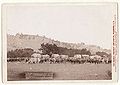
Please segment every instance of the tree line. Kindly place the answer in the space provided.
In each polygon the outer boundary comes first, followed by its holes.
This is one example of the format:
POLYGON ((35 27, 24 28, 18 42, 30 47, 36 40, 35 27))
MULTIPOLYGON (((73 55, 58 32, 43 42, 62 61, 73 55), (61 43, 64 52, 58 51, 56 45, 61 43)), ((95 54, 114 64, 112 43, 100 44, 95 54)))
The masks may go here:
POLYGON ((42 50, 43 52, 43 54, 49 54, 47 55, 56 54, 60 54, 61 56, 61 54, 70 56, 71 57, 75 55, 76 54, 82 54, 91 55, 91 52, 89 50, 85 49, 80 49, 82 50, 78 49, 70 49, 63 47, 59 47, 55 44, 51 44, 45 43, 47 44, 42 43, 44 44, 41 44, 41 48, 38 50, 42 50))
POLYGON ((31 57, 31 56, 34 52, 34 50, 30 48, 27 48, 23 49, 18 49, 12 50, 7 52, 7 57, 10 58, 18 58, 31 57))
MULTIPOLYGON (((55 44, 50 44, 46 43, 46 44, 42 43, 44 44, 41 44, 41 47, 37 50, 40 50, 41 51, 42 49, 42 54, 47 54, 51 56, 52 54, 67 55, 70 57, 72 57, 76 54, 81 54, 81 55, 85 54, 88 55, 92 55, 90 51, 85 48, 83 49, 70 49, 63 47, 59 47, 55 44)), ((23 57, 21 58, 27 57, 31 57, 31 56, 34 52, 34 50, 30 48, 23 48, 25 49, 20 49, 12 50, 7 52, 7 57, 10 58, 16 58, 16 57, 20 58, 23 57)), ((101 56, 105 55, 109 56, 110 55, 104 52, 96 52, 97 55, 101 56)))

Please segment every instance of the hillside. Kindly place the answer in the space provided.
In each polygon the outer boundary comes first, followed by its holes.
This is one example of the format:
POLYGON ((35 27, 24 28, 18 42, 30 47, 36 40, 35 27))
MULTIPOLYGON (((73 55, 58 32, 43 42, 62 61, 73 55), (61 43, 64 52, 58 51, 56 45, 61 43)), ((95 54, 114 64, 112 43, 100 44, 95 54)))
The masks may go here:
POLYGON ((81 49, 85 48, 91 51, 92 54, 97 53, 95 52, 102 51, 107 53, 111 53, 112 52, 108 49, 104 49, 98 46, 94 45, 87 45, 84 43, 79 43, 75 44, 77 43, 72 43, 62 42, 48 38, 44 36, 34 35, 19 34, 17 33, 16 35, 12 35, 8 34, 7 37, 7 49, 8 51, 11 50, 22 48, 31 48, 35 50, 36 50, 41 47, 41 44, 44 43, 55 44, 59 47, 65 47, 69 49, 71 48, 72 49, 81 49))

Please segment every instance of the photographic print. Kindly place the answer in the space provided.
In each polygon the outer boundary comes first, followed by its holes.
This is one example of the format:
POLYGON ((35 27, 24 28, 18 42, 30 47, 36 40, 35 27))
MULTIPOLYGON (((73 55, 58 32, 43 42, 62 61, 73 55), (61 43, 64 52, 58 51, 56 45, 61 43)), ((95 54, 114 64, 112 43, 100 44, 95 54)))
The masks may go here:
POLYGON ((117 51, 116 53, 117 43, 117 4, 115 3, 43 3, 39 4, 3 4, 2 10, 3 14, 3 30, 6 30, 3 34, 5 38, 2 39, 7 41, 3 44, 6 45, 6 50, 4 59, 6 63, 6 68, 4 72, 6 71, 7 81, 29 81, 33 80, 38 81, 49 80, 47 81, 54 80, 113 80, 115 71, 117 67, 117 51))

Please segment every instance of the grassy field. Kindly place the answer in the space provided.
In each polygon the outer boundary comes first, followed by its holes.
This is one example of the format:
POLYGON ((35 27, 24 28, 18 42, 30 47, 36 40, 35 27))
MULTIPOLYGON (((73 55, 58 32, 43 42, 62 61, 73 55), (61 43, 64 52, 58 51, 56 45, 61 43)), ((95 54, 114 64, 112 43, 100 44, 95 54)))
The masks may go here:
POLYGON ((73 64, 69 63, 65 64, 50 64, 46 63, 42 64, 34 64, 20 63, 14 62, 11 62, 7 63, 7 76, 8 80, 15 80, 13 81, 20 80, 25 80, 25 79, 22 75, 22 73, 26 71, 37 72, 45 71, 46 72, 53 72, 55 74, 54 79, 55 80, 109 80, 110 78, 108 74, 108 71, 111 71, 111 64, 73 64))

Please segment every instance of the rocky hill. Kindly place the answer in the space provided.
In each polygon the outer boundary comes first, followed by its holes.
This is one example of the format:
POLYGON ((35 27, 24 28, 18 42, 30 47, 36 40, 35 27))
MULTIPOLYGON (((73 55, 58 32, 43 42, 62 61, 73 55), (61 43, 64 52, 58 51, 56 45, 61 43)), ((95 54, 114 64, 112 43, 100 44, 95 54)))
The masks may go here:
POLYGON ((48 38, 44 36, 34 35, 19 34, 17 33, 16 35, 12 35, 8 34, 7 37, 7 49, 8 51, 11 50, 22 48, 31 48, 35 50, 39 49, 40 48, 42 43, 56 44, 58 47, 65 47, 69 49, 71 48, 72 49, 81 49, 86 48, 87 50, 91 50, 89 51, 93 54, 99 51, 109 53, 111 53, 111 50, 107 49, 104 49, 98 46, 94 45, 87 45, 84 43, 72 43, 62 42, 48 38))

